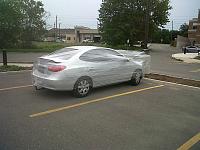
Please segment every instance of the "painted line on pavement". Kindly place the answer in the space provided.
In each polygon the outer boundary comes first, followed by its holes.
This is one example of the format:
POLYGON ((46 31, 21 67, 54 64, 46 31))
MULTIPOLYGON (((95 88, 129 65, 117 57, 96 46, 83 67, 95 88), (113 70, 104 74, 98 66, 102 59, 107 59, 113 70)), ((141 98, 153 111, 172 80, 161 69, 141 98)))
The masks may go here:
POLYGON ((188 150, 199 141, 200 141, 200 133, 198 133, 198 134, 194 136, 185 143, 179 148, 176 150, 188 150))
POLYGON ((91 100, 84 102, 72 105, 62 107, 49 110, 37 113, 30 115, 28 116, 32 118, 34 117, 37 117, 46 115, 57 112, 69 109, 78 107, 89 104, 98 102, 108 100, 112 100, 110 99, 114 98, 127 95, 135 93, 144 91, 153 89, 158 88, 160 88, 164 86, 165 85, 157 85, 159 86, 154 86, 150 87, 137 90, 126 92, 118 94, 105 97, 92 100, 91 100))
POLYGON ((3 91, 17 89, 24 88, 34 86, 32 85, 26 85, 22 86, 18 86, 5 88, 1 88, 0 91, 3 91))
POLYGON ((193 88, 198 89, 200 89, 200 87, 191 86, 177 83, 165 81, 153 79, 148 78, 144 78, 144 79, 153 81, 157 81, 158 82, 170 84, 177 85, 185 87, 193 88))

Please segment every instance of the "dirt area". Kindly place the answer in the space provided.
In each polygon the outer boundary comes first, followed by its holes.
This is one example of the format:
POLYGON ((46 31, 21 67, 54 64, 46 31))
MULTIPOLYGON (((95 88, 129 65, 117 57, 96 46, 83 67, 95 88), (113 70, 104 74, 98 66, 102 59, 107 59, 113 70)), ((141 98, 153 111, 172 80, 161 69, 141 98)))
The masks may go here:
POLYGON ((181 84, 187 85, 191 86, 200 87, 200 82, 199 80, 195 80, 180 78, 171 76, 156 74, 151 73, 144 76, 147 78, 154 79, 164 81, 176 83, 181 84))

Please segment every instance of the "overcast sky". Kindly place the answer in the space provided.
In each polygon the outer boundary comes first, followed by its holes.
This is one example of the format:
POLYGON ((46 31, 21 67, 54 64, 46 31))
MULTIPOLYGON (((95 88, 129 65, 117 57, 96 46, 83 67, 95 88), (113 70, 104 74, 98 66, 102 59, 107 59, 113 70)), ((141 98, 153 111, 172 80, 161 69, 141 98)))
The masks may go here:
MULTIPOLYGON (((91 28, 96 28, 97 26, 97 20, 99 12, 97 11, 100 9, 100 5, 102 1, 103 0, 40 0, 43 2, 45 10, 50 13, 49 19, 47 21, 49 25, 49 27, 53 27, 53 25, 55 21, 56 15, 58 16, 58 24, 60 21, 62 29, 63 28, 72 28, 76 25, 87 26, 91 28)), ((171 15, 170 14, 169 18, 171 22, 173 20, 174 24, 174 29, 179 29, 180 25, 184 23, 188 23, 189 19, 191 19, 198 16, 198 9, 200 9, 200 0, 171 0, 171 6, 174 8, 170 11, 171 15)), ((166 26, 166 28, 171 29, 172 24, 170 21, 166 26)))

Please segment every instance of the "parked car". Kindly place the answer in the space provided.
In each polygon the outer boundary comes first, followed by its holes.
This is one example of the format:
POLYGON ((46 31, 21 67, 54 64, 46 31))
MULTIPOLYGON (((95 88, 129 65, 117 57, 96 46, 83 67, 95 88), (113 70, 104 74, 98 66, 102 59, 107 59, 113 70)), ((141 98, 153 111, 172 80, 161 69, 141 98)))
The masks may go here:
POLYGON ((76 46, 72 47, 67 47, 44 56, 38 58, 33 67, 32 76, 33 84, 37 89, 44 88, 55 90, 68 90, 72 91, 76 97, 83 97, 88 95, 92 89, 92 88, 120 82, 129 81, 133 85, 138 85, 143 77, 146 70, 144 67, 149 68, 150 62, 150 57, 144 53, 128 52, 122 50, 118 51, 108 48, 101 47, 87 46, 76 46))
POLYGON ((184 53, 184 54, 187 53, 199 53, 200 51, 200 47, 196 46, 186 46, 188 47, 183 47, 182 50, 184 53))
POLYGON ((90 39, 86 39, 81 42, 85 43, 94 43, 94 41, 90 39))

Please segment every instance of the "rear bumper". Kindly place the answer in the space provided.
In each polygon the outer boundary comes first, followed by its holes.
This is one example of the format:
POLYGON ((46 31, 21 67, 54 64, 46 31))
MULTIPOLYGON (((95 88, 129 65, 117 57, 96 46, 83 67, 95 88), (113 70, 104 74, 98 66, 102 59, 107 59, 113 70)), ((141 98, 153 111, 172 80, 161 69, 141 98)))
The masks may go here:
POLYGON ((42 77, 38 76, 34 74, 32 74, 32 80, 33 86, 41 87, 44 88, 53 90, 64 91, 68 91, 73 90, 74 83, 73 80, 69 79, 68 80, 60 79, 54 79, 42 77))

